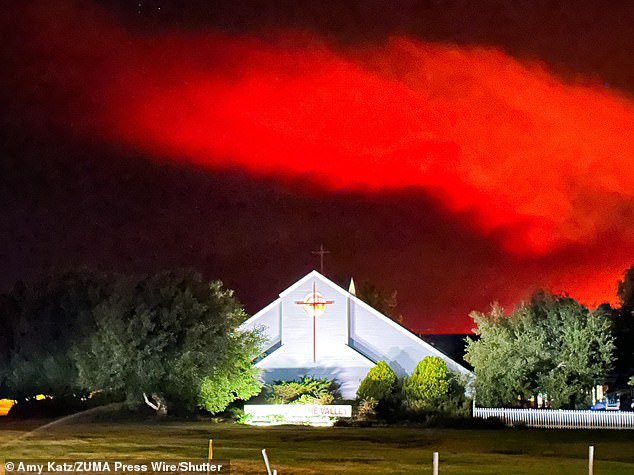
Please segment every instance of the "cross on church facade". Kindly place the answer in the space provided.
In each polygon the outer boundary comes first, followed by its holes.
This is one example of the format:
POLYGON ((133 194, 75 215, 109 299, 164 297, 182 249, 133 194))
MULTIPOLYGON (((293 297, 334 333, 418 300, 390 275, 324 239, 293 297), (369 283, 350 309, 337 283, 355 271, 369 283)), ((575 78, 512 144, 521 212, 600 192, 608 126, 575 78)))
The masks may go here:
POLYGON ((319 255, 320 257, 320 272, 323 276, 324 274, 324 255, 326 254, 330 254, 330 251, 324 249, 323 244, 324 243, 320 244, 320 249, 316 251, 312 251, 310 252, 314 255, 319 255))
POLYGON ((325 311, 326 305, 332 304, 335 302, 326 300, 321 294, 316 291, 316 285, 313 281, 313 291, 305 297, 303 301, 295 301, 296 304, 303 306, 305 311, 312 317, 313 321, 313 362, 316 362, 316 317, 321 315, 325 311))

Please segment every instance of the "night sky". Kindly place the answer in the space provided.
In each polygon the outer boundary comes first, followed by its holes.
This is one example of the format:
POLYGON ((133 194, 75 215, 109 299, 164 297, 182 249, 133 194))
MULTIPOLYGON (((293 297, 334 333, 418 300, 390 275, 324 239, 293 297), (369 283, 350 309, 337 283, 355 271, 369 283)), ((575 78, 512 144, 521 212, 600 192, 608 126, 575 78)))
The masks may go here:
POLYGON ((17 2, 3 9, 0 82, 0 290, 9 290, 17 279, 31 280, 51 270, 81 267, 125 273, 152 272, 165 268, 192 267, 225 282, 252 313, 272 301, 279 292, 319 264, 312 252, 322 243, 331 253, 326 258, 326 275, 343 284, 352 276, 398 292, 399 308, 407 327, 422 333, 469 332, 471 310, 486 310, 494 300, 510 308, 538 287, 566 293, 590 306, 616 301, 616 284, 634 260, 634 4, 604 7, 598 2, 528 1, 355 1, 330 3, 309 1, 104 1, 17 2))

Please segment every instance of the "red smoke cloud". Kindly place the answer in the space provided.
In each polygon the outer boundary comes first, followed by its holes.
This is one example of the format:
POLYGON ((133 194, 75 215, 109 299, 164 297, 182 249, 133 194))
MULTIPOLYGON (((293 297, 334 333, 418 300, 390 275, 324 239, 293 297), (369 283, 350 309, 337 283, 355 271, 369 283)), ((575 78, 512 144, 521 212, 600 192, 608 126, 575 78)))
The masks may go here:
MULTIPOLYGON (((90 58, 99 58, 90 73, 101 89, 100 94, 81 115, 87 121, 78 128, 84 133, 100 133, 110 141, 126 144, 165 158, 190 161, 212 169, 239 167, 257 176, 291 178, 319 186, 325 192, 347 189, 374 190, 416 187, 439 199, 450 213, 465 218, 484 238, 498 242, 509 255, 535 266, 536 285, 548 285, 591 303, 614 299, 616 280, 631 263, 632 221, 634 214, 634 134, 634 102, 618 93, 598 84, 563 81, 537 62, 523 63, 496 49, 423 43, 406 37, 395 37, 383 44, 339 47, 311 33, 279 32, 273 38, 239 37, 208 32, 135 35, 116 24, 73 15, 65 11, 68 30, 50 46, 61 57, 72 57, 73 64, 90 63, 90 58), (548 264, 549 255, 572 254, 585 247, 596 252, 560 268, 548 264), (605 236, 617 236, 618 250, 600 249, 605 236), (83 22, 74 34, 71 29, 75 21, 83 22), (581 271, 591 270, 592 274, 579 278, 581 271)), ((40 31, 53 31, 43 14, 38 16, 40 31)), ((92 85, 75 85, 85 93, 92 85)))
MULTIPOLYGON (((523 255, 542 255, 569 244, 591 244, 600 232, 628 231, 634 191, 629 178, 634 170, 634 104, 614 92, 592 85, 565 84, 536 64, 524 65, 497 50, 424 44, 405 38, 394 38, 385 45, 341 52, 307 35, 288 44, 211 35, 160 39, 152 48, 163 62, 145 65, 146 92, 138 94, 137 79, 129 79, 116 95, 123 100, 111 112, 118 139, 163 155, 185 158, 211 168, 237 166, 258 175, 293 176, 319 183, 324 189, 421 187, 441 199, 452 213, 472 213, 475 225, 486 235, 494 236, 511 252, 523 255)), ((122 71, 133 78, 137 71, 122 71)))

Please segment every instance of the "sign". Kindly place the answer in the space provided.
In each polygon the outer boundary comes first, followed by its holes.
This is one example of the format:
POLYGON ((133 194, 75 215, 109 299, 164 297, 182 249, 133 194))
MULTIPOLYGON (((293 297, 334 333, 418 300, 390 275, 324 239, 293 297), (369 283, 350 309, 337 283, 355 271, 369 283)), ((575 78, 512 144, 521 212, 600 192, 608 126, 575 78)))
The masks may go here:
POLYGON ((352 405, 326 405, 304 404, 271 404, 269 405, 245 405, 244 408, 247 423, 255 425, 286 424, 332 425, 337 418, 352 416, 352 405))

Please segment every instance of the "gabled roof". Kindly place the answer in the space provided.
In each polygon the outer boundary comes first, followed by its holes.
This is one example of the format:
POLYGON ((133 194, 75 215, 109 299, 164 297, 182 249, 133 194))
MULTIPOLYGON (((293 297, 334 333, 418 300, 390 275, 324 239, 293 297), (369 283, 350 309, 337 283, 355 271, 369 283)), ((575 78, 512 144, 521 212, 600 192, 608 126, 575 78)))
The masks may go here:
POLYGON ((331 281, 315 270, 314 270, 297 281, 285 290, 280 293, 278 298, 256 313, 251 317, 241 324, 241 327, 246 327, 261 314, 266 312, 277 304, 280 300, 282 298, 313 277, 315 277, 319 279, 327 285, 334 288, 336 290, 343 290, 338 285, 331 281))
POLYGON ((282 298, 289 294, 302 285, 306 282, 313 278, 320 280, 327 285, 334 288, 339 291, 343 291, 342 294, 348 294, 341 287, 315 270, 313 270, 286 289, 279 294, 279 297, 282 298))
POLYGON ((258 312, 252 317, 241 325, 246 326, 256 319, 261 313, 265 312, 286 296, 308 281, 314 278, 331 288, 344 297, 351 299, 354 303, 363 308, 369 313, 382 320, 393 327, 402 334, 421 345, 432 354, 452 361, 460 370, 464 374, 471 374, 473 373, 413 333, 405 327, 381 313, 356 296, 350 293, 317 271, 313 270, 283 291, 279 294, 279 298, 258 312))

